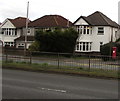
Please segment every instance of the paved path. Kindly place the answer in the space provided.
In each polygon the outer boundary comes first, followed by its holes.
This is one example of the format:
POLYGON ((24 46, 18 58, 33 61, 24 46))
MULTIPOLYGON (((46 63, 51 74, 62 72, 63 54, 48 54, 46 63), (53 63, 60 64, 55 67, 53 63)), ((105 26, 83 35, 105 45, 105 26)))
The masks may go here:
POLYGON ((24 71, 12 70, 3 69, 3 98, 12 99, 117 99, 118 97, 118 81, 116 80, 108 80, 91 78, 75 76, 64 75, 56 74, 39 73, 33 72, 28 72, 24 71))

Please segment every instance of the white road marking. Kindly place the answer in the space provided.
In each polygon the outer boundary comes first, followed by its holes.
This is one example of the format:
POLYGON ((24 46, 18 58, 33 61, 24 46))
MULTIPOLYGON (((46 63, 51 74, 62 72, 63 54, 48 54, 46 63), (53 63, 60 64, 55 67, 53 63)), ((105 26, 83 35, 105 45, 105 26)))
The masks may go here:
POLYGON ((52 91, 64 93, 68 92, 65 90, 53 89, 47 88, 43 88, 37 87, 43 90, 52 91))

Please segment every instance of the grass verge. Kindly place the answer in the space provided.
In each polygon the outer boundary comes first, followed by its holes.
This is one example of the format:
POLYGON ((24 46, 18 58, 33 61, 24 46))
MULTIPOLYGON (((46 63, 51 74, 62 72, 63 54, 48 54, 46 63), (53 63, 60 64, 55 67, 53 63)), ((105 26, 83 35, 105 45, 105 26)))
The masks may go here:
POLYGON ((90 69, 90 70, 82 68, 78 67, 80 68, 73 67, 71 68, 67 66, 63 66, 58 68, 57 66, 48 65, 47 63, 37 64, 35 63, 31 64, 23 62, 3 62, 2 65, 3 68, 13 69, 17 69, 31 71, 35 71, 39 72, 41 71, 45 72, 60 73, 68 74, 79 75, 92 77, 107 78, 120 79, 120 72, 109 70, 109 71, 101 69, 90 69))

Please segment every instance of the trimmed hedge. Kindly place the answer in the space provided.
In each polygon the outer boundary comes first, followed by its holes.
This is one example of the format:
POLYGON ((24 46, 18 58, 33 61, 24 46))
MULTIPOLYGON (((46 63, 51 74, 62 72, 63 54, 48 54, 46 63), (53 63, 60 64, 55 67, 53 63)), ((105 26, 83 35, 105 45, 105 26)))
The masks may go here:
POLYGON ((112 56, 112 47, 117 47, 117 56, 119 56, 120 54, 120 44, 113 42, 111 42, 106 44, 102 46, 101 45, 100 51, 102 56, 103 55, 112 56))

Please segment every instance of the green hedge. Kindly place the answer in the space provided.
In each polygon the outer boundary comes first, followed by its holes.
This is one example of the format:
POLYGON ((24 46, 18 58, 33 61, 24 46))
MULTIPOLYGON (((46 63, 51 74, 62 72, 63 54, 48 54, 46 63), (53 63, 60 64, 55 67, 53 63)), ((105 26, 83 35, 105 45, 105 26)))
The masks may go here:
POLYGON ((74 50, 76 42, 76 40, 78 36, 78 34, 74 29, 70 28, 68 29, 63 29, 65 30, 60 29, 56 29, 52 31, 42 31, 40 30, 36 31, 35 39, 40 43, 40 51, 51 52, 58 52, 65 53, 63 52, 68 53, 72 53, 74 50))
POLYGON ((112 56, 112 50, 113 52, 112 47, 117 47, 117 56, 119 56, 120 54, 120 44, 113 42, 111 42, 106 44, 102 46, 101 45, 100 51, 102 56, 103 55, 112 56))

